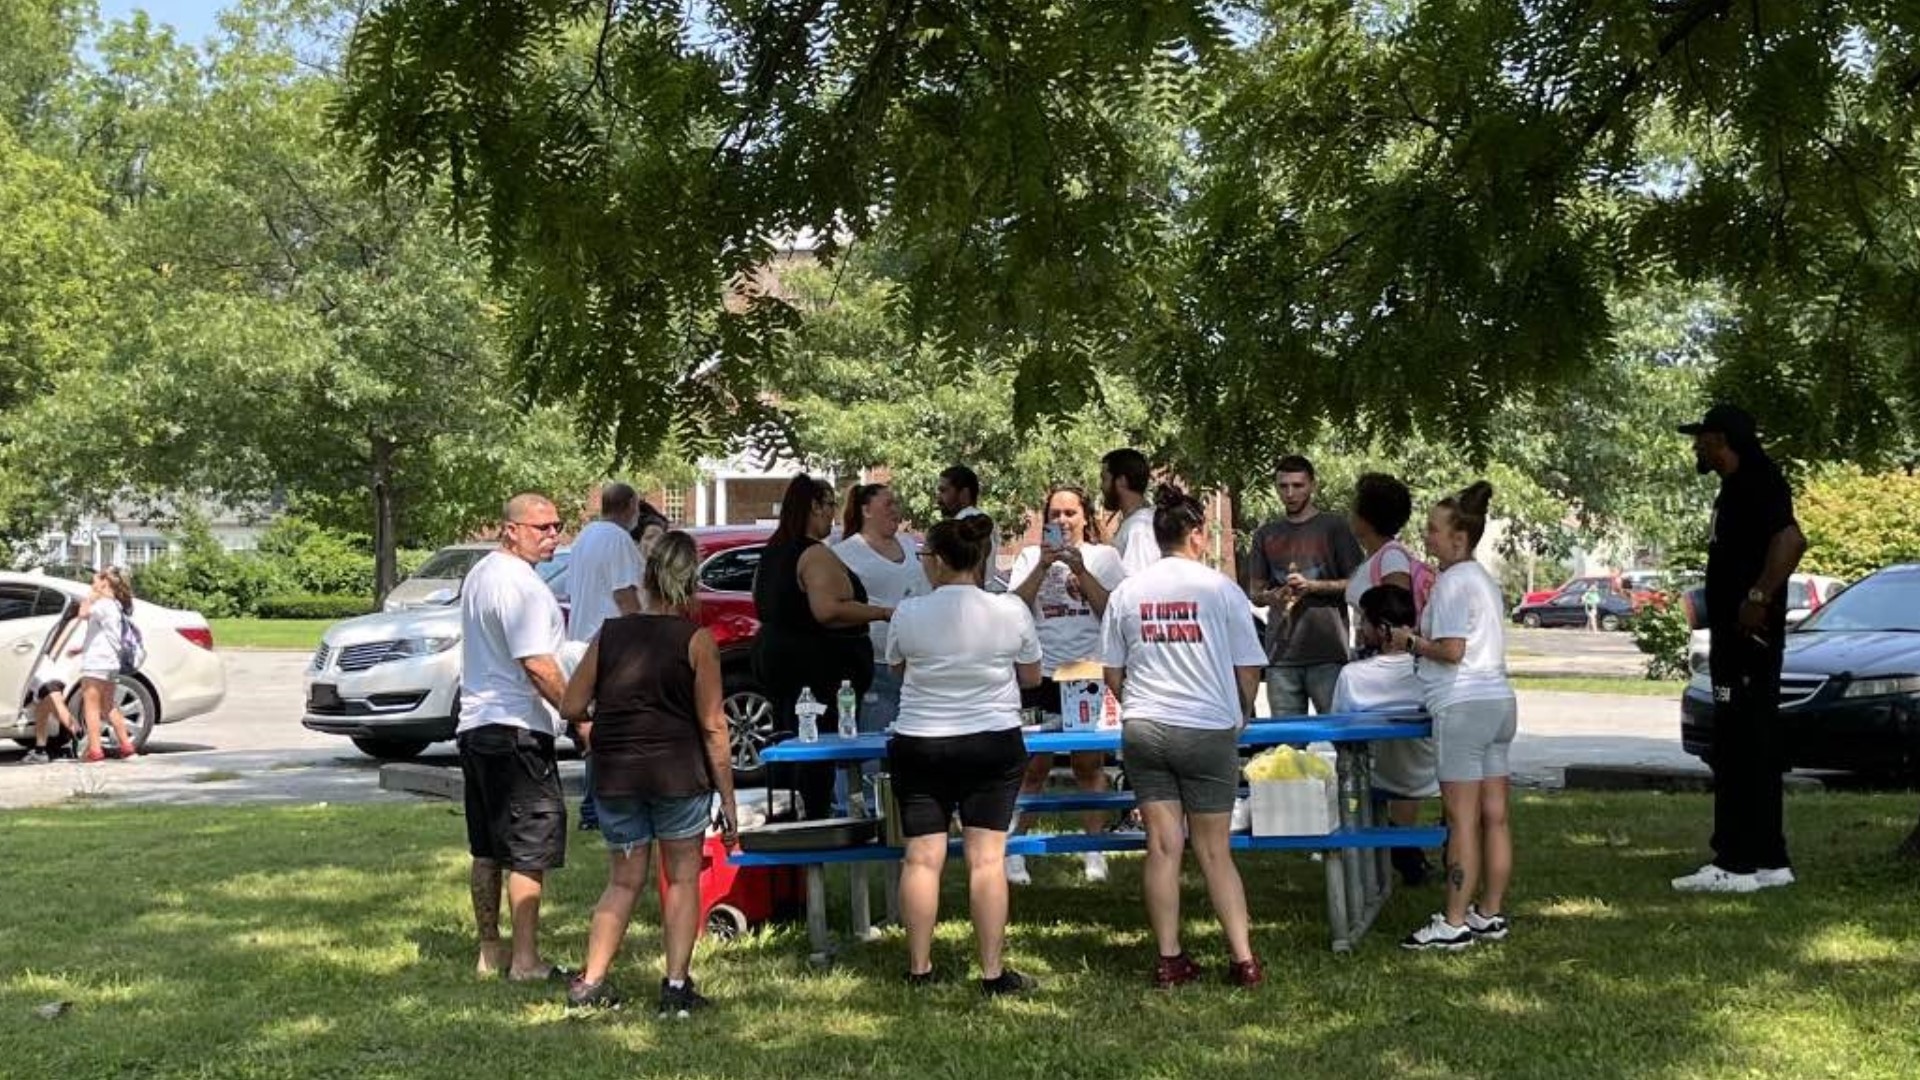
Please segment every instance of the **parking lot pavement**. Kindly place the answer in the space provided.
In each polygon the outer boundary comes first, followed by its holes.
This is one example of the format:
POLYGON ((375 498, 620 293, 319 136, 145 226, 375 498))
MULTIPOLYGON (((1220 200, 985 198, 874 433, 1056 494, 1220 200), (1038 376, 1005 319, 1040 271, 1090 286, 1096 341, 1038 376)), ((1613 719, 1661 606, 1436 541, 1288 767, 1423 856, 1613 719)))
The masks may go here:
POLYGON ((1507 629, 1509 667, 1513 674, 1538 676, 1637 677, 1644 675, 1646 657, 1639 652, 1629 632, 1590 633, 1582 629, 1529 629, 1511 626, 1507 629))
MULTIPOLYGON (((312 733, 301 727, 303 652, 227 651, 229 697, 213 714, 157 728, 145 758, 86 766, 69 763, 40 766, 19 765, 24 750, 6 742, 0 752, 0 808, 100 799, 118 803, 216 804, 396 801, 413 797, 379 790, 377 762, 360 754, 346 739, 312 733)), ((1663 699, 1592 694, 1523 692, 1513 761, 1519 782, 1556 786, 1567 764, 1644 764, 1671 767, 1698 767, 1679 747, 1677 702, 1663 699)), ((432 747, 419 761, 452 767, 456 761, 451 742, 432 747)), ((1553 645, 1593 637, 1579 632, 1539 631, 1553 645)))

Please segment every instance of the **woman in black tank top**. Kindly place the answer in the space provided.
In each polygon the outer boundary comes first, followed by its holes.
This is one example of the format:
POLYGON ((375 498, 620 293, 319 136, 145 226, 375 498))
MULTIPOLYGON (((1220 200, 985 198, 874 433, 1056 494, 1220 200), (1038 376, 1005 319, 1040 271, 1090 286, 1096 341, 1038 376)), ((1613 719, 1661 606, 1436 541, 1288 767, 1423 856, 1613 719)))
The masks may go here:
MULTIPOLYGON (((790 483, 782 502, 779 526, 761 555, 753 590, 760 626, 752 651, 755 675, 770 698, 776 729, 790 734, 798 729, 794 706, 804 688, 826 709, 819 721, 823 733, 838 725, 837 696, 842 681, 850 681, 856 694, 863 696, 871 685, 874 659, 868 625, 891 617, 891 609, 868 604, 864 586, 821 541, 831 533, 837 503, 831 486, 803 474, 790 483)), ((835 768, 829 764, 793 766, 784 778, 800 791, 806 819, 830 816, 835 768)))
POLYGON ((561 711, 583 736, 594 761, 594 793, 610 853, 609 882, 593 914, 585 969, 568 991, 572 1004, 609 1006, 619 1000, 605 984, 647 875, 651 845, 657 843, 668 884, 662 915, 667 967, 660 998, 661 1013, 683 1014, 708 1003, 695 989, 687 969, 701 918, 699 877, 706 834, 717 792, 721 830, 730 845, 737 818, 719 653, 714 637, 695 622, 697 549, 686 532, 664 534, 646 564, 644 585, 650 613, 624 616, 605 621, 568 686, 561 711))

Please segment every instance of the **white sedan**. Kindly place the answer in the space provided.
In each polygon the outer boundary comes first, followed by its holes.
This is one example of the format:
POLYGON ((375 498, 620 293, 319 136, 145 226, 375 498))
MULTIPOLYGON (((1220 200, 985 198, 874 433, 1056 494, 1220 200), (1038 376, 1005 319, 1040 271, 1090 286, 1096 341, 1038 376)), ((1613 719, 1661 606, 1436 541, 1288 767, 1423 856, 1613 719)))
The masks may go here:
MULTIPOLYGON (((78 654, 85 627, 77 620, 78 607, 88 594, 89 585, 39 573, 0 572, 0 694, 11 693, 17 708, 0 710, 0 736, 31 744, 32 712, 25 700, 28 682, 40 666, 69 686, 69 702, 79 722, 78 654)), ((215 652, 211 627, 199 613, 168 608, 135 599, 132 616, 143 637, 147 653, 146 663, 134 674, 118 676, 118 703, 137 747, 145 745, 156 725, 184 720, 213 711, 224 699, 226 684, 224 663, 215 652)), ((102 739, 111 747, 115 741, 110 725, 102 724, 102 739)))

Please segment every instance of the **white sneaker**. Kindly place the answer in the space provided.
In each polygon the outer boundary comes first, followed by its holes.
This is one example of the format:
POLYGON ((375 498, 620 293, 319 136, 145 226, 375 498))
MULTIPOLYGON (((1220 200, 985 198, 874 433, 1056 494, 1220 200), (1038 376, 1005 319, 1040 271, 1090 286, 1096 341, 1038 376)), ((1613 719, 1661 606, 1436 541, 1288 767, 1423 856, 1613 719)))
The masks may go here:
POLYGON ((1740 874, 1727 871, 1710 863, 1692 874, 1673 879, 1670 885, 1679 892, 1752 893, 1763 887, 1757 874, 1740 874))
POLYGON ((1455 926, 1448 923, 1444 914, 1436 913, 1432 919, 1402 940, 1401 947, 1408 950, 1430 950, 1459 951, 1472 946, 1476 940, 1476 934, 1467 925, 1455 926))
POLYGON ((1005 861, 1007 879, 1009 884, 1022 886, 1031 885, 1032 881, 1025 862, 1024 856, 1013 855, 1007 857, 1005 861))
POLYGON ((1759 889, 1789 886, 1795 883, 1796 879, 1794 872, 1789 866, 1780 868, 1760 869, 1755 875, 1759 889))
POLYGON ((1092 883, 1105 883, 1108 879, 1108 867, 1105 854, 1101 852, 1085 852, 1083 856, 1083 863, 1086 880, 1092 883))

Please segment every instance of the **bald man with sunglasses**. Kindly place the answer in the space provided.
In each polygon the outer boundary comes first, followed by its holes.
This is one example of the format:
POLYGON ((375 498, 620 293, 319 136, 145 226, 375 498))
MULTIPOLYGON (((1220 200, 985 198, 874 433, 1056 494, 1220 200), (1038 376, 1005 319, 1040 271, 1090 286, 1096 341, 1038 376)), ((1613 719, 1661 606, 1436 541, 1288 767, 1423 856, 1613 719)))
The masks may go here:
POLYGON ((478 562, 462 584, 462 677, 457 740, 463 772, 465 811, 472 864, 471 894, 480 946, 478 969, 482 975, 504 974, 511 982, 566 981, 571 974, 545 961, 539 953, 538 933, 545 872, 564 866, 567 814, 554 750, 565 683, 557 658, 564 641, 564 623, 558 602, 533 567, 554 557, 562 524, 552 501, 538 494, 521 494, 506 504, 499 549, 478 562), (513 943, 509 952, 499 936, 500 893, 504 875, 511 918, 513 943))

